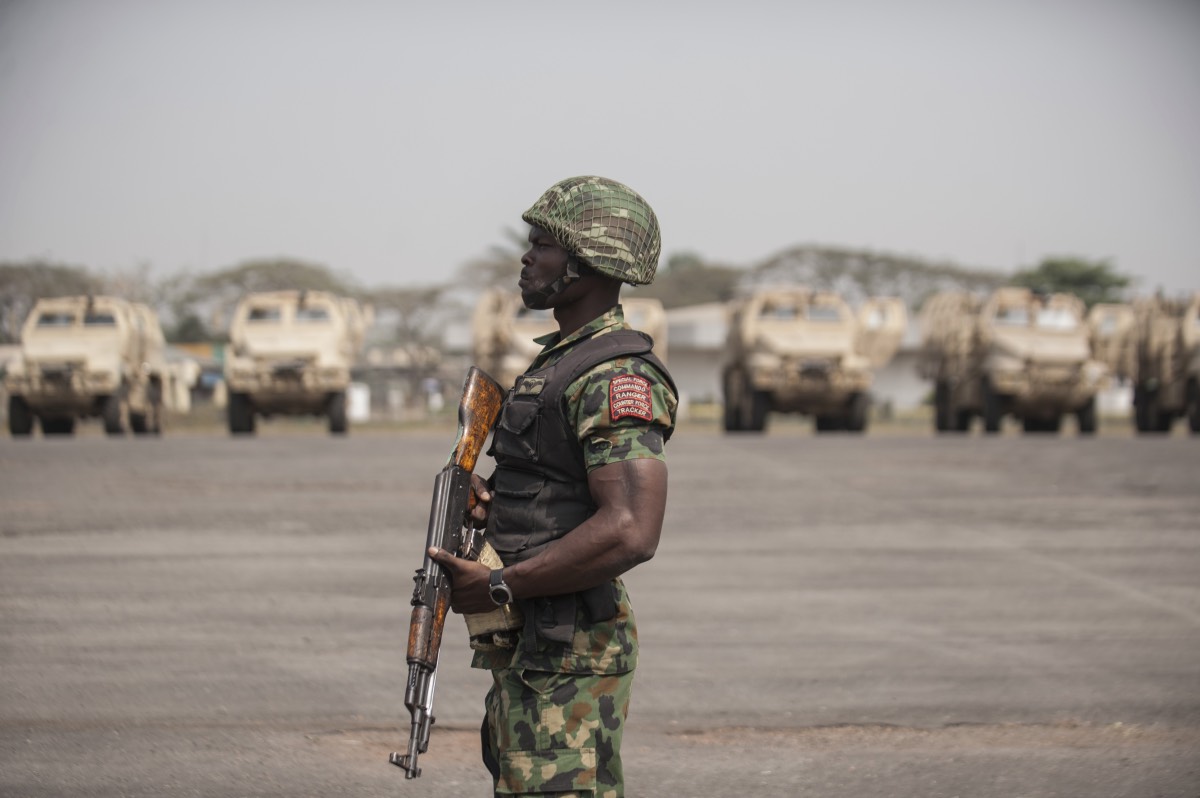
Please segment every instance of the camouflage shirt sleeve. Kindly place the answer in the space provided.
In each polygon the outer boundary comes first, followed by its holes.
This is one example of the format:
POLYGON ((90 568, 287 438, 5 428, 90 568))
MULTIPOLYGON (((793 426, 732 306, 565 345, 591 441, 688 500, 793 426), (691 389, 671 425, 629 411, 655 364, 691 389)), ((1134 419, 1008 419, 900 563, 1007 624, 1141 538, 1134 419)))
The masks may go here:
POLYGON ((589 472, 609 463, 645 458, 664 460, 664 434, 675 426, 677 400, 661 373, 646 361, 636 357, 621 357, 596 366, 573 382, 566 391, 567 411, 585 454, 585 464, 589 472))

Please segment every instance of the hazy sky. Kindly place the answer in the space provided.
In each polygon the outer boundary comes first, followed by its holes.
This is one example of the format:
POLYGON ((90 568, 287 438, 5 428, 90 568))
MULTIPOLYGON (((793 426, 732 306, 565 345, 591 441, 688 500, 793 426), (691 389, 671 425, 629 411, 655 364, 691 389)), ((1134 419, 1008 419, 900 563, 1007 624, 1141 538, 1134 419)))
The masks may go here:
POLYGON ((1118 270, 1140 276, 1142 290, 1200 290, 1200 3, 1195 0, 1028 0, 821 2, 401 2, 266 0, 0 0, 0 261, 41 257, 110 271, 149 262, 158 274, 229 267, 246 259, 284 255, 323 263, 370 285, 439 282, 522 224, 518 216, 550 183, 575 174, 602 174, 628 183, 645 196, 660 214, 666 255, 685 251, 748 266, 796 243, 860 247, 1008 270, 1061 254, 1112 259, 1118 270))

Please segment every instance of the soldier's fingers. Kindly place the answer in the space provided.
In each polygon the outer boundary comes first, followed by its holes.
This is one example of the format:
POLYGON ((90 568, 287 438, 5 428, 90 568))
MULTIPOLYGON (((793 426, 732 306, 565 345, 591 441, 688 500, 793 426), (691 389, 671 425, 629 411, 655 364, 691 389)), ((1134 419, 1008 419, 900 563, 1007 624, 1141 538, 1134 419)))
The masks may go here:
POLYGON ((457 570, 459 563, 458 559, 450 553, 437 547, 429 547, 428 552, 431 559, 450 570, 457 570))
POLYGON ((483 502, 490 502, 492 496, 485 480, 477 474, 472 474, 472 487, 479 500, 483 502))

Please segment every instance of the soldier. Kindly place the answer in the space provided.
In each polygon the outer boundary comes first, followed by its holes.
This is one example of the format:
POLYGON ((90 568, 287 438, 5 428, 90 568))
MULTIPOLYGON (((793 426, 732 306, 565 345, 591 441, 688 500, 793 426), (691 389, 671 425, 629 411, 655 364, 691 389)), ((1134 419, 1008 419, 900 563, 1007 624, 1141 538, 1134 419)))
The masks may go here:
POLYGON ((476 477, 477 517, 505 566, 493 570, 434 549, 429 553, 451 574, 455 612, 481 613, 515 601, 525 618, 510 647, 476 651, 472 665, 493 673, 482 731, 484 760, 493 776, 497 794, 618 797, 624 794, 620 746, 638 652, 635 621, 621 574, 654 555, 660 536, 668 488, 664 446, 674 427, 678 395, 668 371, 651 351, 652 340, 626 325, 618 298, 622 282, 650 284, 661 252, 656 214, 638 194, 616 181, 590 176, 565 179, 552 187, 521 217, 532 226, 518 285, 527 308, 552 309, 559 331, 536 339, 544 348, 507 394, 490 450, 497 468, 486 482, 476 477))

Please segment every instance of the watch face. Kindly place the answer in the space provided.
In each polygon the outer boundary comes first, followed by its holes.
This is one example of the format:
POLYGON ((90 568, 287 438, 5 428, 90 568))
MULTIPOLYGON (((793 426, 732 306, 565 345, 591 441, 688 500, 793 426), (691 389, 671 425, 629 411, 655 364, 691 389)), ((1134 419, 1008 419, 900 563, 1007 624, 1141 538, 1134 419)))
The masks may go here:
POLYGON ((501 605, 509 603, 512 599, 511 592, 507 585, 501 584, 490 587, 490 595, 494 603, 501 605))

